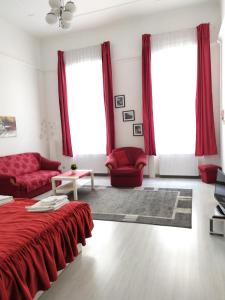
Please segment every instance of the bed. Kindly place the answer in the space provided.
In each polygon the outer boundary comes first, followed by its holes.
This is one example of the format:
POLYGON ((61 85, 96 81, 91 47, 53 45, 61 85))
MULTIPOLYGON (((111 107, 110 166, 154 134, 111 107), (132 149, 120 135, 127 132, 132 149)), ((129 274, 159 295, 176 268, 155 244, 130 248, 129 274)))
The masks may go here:
POLYGON ((17 199, 13 202, 0 206, 0 300, 31 300, 39 290, 46 290, 50 288, 50 283, 56 280, 58 271, 64 269, 67 263, 71 263, 78 254, 78 250, 77 246, 80 242, 84 247, 86 243, 85 239, 91 237, 91 232, 93 228, 93 222, 89 205, 84 202, 71 202, 58 210, 53 212, 43 213, 31 213, 26 211, 25 206, 34 204, 34 200, 22 199, 17 199))

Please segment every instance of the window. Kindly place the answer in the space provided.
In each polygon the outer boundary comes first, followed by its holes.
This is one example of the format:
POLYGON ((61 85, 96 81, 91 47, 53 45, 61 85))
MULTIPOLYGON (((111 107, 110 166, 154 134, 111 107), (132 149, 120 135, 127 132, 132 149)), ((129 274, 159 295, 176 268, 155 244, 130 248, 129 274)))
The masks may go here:
POLYGON ((70 126, 73 150, 77 155, 86 154, 104 154, 106 150, 106 128, 104 104, 103 91, 102 64, 100 45, 83 49, 66 52, 66 71, 67 81, 68 103, 70 126))
POLYGON ((194 30, 153 36, 152 41, 152 81, 153 93, 154 113, 155 133, 156 145, 158 154, 194 154, 195 148, 195 128, 196 124, 195 117, 195 106, 197 62, 197 52, 196 39, 194 30))

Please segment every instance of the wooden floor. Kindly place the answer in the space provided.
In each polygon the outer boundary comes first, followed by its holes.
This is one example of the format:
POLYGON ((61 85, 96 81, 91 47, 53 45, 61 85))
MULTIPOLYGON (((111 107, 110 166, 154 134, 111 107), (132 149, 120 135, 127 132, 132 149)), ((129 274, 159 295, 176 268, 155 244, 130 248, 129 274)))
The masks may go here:
MULTIPOLYGON (((209 218, 213 212, 216 203, 213 197, 214 186, 202 183, 198 180, 170 179, 146 179, 143 185, 155 187, 193 188, 193 229, 186 229, 148 225, 120 223, 103 221, 95 221, 95 226, 92 238, 88 240, 87 246, 83 248, 83 253, 61 273, 57 282, 53 283, 52 288, 43 294, 39 299, 44 300, 145 300, 225 300, 225 238, 209 236, 209 218)), ((108 184, 108 179, 101 178, 95 181, 99 184, 108 184)))

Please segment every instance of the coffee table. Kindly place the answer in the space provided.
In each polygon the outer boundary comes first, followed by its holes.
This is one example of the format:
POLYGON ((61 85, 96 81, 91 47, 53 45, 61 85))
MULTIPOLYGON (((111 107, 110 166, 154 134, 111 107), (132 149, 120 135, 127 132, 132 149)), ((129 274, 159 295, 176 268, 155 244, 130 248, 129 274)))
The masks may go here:
POLYGON ((73 192, 74 196, 74 200, 78 200, 78 194, 77 192, 78 188, 87 183, 91 181, 91 188, 93 191, 94 187, 94 174, 93 170, 82 170, 78 169, 74 172, 72 171, 68 171, 59 175, 52 177, 51 182, 52 180, 52 187, 53 193, 54 195, 61 194, 66 194, 72 192, 73 192), (59 181, 68 182, 60 185, 61 186, 56 186, 56 181, 59 181))

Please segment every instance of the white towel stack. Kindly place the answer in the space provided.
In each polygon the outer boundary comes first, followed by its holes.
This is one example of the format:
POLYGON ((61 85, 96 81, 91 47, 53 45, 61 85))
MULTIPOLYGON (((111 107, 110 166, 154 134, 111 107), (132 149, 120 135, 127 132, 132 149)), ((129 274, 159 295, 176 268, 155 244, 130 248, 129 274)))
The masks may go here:
POLYGON ((0 195, 0 206, 14 201, 13 197, 11 196, 4 195, 0 195))
POLYGON ((60 208, 66 204, 69 203, 68 197, 65 195, 61 195, 63 196, 51 196, 41 200, 33 205, 31 206, 26 206, 26 210, 30 212, 43 212, 54 211, 60 208))

